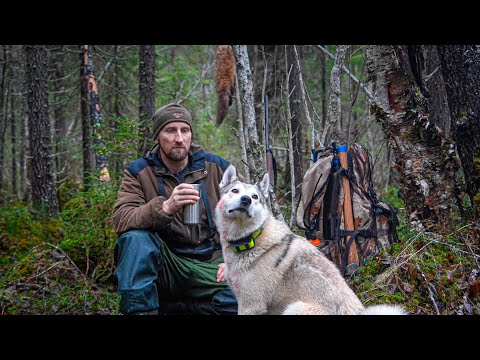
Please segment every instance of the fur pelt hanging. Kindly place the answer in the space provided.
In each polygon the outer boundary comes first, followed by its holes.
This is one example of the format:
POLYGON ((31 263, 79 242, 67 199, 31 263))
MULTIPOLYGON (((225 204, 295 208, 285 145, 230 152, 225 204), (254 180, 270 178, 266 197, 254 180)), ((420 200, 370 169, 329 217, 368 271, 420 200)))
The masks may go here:
POLYGON ((216 82, 217 104, 217 114, 216 123, 217 127, 221 125, 228 112, 229 108, 232 104, 235 91, 235 77, 236 75, 235 60, 232 47, 229 45, 219 45, 216 52, 216 61, 215 76, 216 82))

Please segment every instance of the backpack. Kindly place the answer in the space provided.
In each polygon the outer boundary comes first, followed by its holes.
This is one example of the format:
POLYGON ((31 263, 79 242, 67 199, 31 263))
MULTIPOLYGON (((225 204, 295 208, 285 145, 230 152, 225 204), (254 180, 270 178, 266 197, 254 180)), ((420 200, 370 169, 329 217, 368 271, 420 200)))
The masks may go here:
POLYGON ((304 175, 300 199, 297 209, 296 221, 299 228, 305 231, 306 238, 338 266, 343 276, 353 274, 357 267, 356 263, 348 263, 348 254, 354 240, 356 245, 359 262, 359 266, 363 265, 381 249, 386 248, 399 241, 397 233, 398 218, 395 209, 387 202, 379 200, 374 190, 370 162, 370 157, 366 149, 358 144, 351 145, 347 152, 348 170, 344 170, 339 164, 337 148, 333 142, 332 146, 324 150, 315 151, 317 158, 304 175), (342 181, 343 176, 349 179, 351 191, 354 225, 354 231, 344 231, 343 206, 344 199, 342 181), (349 242, 345 244, 346 236, 350 236, 349 242))

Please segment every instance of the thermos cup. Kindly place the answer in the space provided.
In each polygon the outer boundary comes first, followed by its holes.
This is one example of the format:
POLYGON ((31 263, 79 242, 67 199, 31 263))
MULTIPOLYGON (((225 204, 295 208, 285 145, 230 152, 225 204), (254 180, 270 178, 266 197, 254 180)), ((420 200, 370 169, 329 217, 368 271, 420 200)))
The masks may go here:
MULTIPOLYGON (((200 200, 198 201, 192 205, 186 205, 183 210, 183 222, 184 224, 189 226, 198 225, 202 223, 202 213, 200 200)), ((201 189, 200 184, 191 184, 194 188, 195 190, 199 192, 199 196, 201 197, 201 189)))

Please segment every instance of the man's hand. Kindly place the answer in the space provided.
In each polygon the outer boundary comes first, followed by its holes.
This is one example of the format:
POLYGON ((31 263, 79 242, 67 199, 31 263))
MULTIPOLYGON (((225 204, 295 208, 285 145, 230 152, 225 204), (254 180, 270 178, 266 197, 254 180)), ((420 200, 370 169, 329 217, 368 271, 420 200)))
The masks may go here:
POLYGON ((194 190, 191 184, 182 183, 175 187, 169 199, 166 200, 163 204, 163 211, 168 215, 172 216, 179 211, 186 205, 191 205, 195 203, 200 199, 199 194, 196 190, 194 190))
POLYGON ((217 278, 217 282, 221 282, 226 281, 225 263, 221 263, 218 265, 217 278))

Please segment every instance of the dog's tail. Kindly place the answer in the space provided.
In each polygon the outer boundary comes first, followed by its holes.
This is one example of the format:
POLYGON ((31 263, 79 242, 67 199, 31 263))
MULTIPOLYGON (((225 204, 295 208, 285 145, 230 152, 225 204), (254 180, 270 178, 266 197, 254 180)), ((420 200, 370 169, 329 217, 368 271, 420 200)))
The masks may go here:
POLYGON ((233 100, 233 96, 235 92, 235 77, 236 75, 235 60, 232 47, 229 45, 221 45, 217 47, 216 56, 216 68, 215 73, 216 81, 217 105, 217 112, 216 125, 220 126, 227 114, 230 106, 232 105, 233 100))
MULTIPOLYGON (((312 304, 303 302, 302 301, 298 301, 288 305, 282 314, 285 315, 328 315, 318 307, 312 304)), ((398 306, 384 305, 373 305, 375 306, 370 306, 361 311, 358 315, 408 315, 408 313, 402 308, 398 306)))
POLYGON ((297 301, 288 305, 282 314, 285 315, 324 315, 324 312, 313 304, 307 303, 301 301, 297 301))
POLYGON ((402 308, 400 306, 396 306, 388 305, 380 304, 382 305, 377 305, 369 306, 359 313, 359 315, 408 315, 408 312, 407 312, 402 308))

